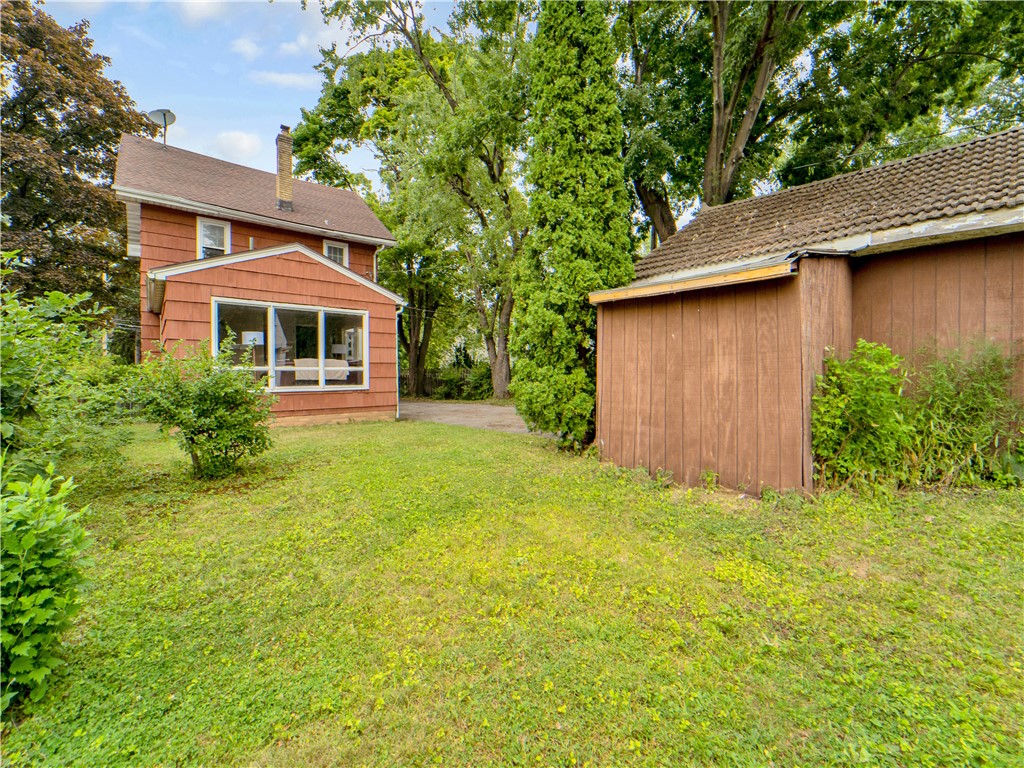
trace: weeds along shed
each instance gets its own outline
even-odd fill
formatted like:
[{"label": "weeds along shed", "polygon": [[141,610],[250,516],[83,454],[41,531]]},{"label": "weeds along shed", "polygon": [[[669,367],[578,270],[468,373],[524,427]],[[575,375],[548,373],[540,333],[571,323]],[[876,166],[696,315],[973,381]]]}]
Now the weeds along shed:
[{"label": "weeds along shed", "polygon": [[[597,443],[603,456],[622,466],[669,470],[677,482],[693,486],[705,471],[714,471],[724,486],[760,492],[764,487],[812,489],[810,414],[814,376],[821,371],[827,346],[844,355],[858,338],[884,343],[912,361],[919,353],[986,339],[1018,350],[1024,341],[1024,129],[1018,128],[878,166],[723,206],[703,208],[692,221],[637,264],[636,281],[624,287],[590,294],[598,309]],[[1016,376],[1016,394],[1024,394],[1024,367]]]}]

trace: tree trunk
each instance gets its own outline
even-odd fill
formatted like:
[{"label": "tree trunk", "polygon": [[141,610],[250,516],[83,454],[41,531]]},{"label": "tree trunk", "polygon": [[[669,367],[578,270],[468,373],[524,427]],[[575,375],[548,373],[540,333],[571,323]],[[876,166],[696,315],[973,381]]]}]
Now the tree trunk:
[{"label": "tree trunk", "polygon": [[[509,397],[509,387],[511,378],[510,369],[510,360],[508,352],[508,322],[501,323],[501,314],[495,318],[493,332],[487,324],[487,317],[485,312],[480,312],[483,327],[482,332],[491,372],[492,388],[496,398],[505,399]],[[509,297],[502,305],[503,309],[507,304],[510,314],[512,301]]]},{"label": "tree trunk", "polygon": [[659,241],[663,242],[676,233],[677,229],[676,221],[667,197],[660,192],[648,187],[638,180],[634,179],[634,187],[646,215],[657,235]]},{"label": "tree trunk", "polygon": [[[710,9],[712,32],[712,127],[706,156],[702,192],[702,203],[708,205],[717,205],[729,202],[732,194],[732,185],[747,144],[777,68],[774,45],[780,32],[777,28],[777,13],[780,9],[785,12],[780,23],[782,31],[791,27],[801,15],[804,7],[802,2],[767,4],[765,23],[752,51],[744,61],[730,90],[728,103],[725,98],[726,55],[728,46],[729,3],[724,0],[711,0]],[[754,80],[744,111],[738,115],[739,102],[752,76]],[[734,129],[734,122],[738,117],[738,123]]]},{"label": "tree trunk", "polygon": [[[493,343],[488,345],[491,368],[492,387],[496,398],[505,399],[509,397],[509,387],[511,378],[510,361],[508,350],[508,337],[514,300],[510,289],[507,295],[501,303],[494,326]],[[493,355],[490,353],[493,347]]]},{"label": "tree trunk", "polygon": [[408,307],[405,313],[399,316],[399,338],[408,359],[407,381],[406,386],[410,396],[425,396],[427,352],[432,331],[433,317],[418,308]]},{"label": "tree trunk", "polygon": [[496,356],[494,361],[491,366],[491,371],[492,385],[495,398],[506,399],[509,397],[509,389],[511,377],[510,364],[510,360],[507,351]]},{"label": "tree trunk", "polygon": [[728,126],[726,122],[731,120],[731,115],[726,114],[724,94],[725,52],[725,43],[728,26],[729,6],[727,2],[713,0],[709,3],[712,26],[712,125],[705,162],[702,202],[708,205],[720,204],[722,200],[719,194]]}]

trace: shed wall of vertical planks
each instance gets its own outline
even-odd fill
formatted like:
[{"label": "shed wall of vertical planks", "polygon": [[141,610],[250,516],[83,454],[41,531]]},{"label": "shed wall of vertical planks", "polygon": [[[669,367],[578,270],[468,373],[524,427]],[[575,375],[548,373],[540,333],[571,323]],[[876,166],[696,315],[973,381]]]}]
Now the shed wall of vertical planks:
[{"label": "shed wall of vertical planks", "polygon": [[[765,487],[812,489],[811,402],[814,382],[829,348],[844,357],[858,337],[886,344],[914,364],[924,353],[987,340],[1020,352],[1024,346],[1024,234],[1017,233],[866,257],[804,257],[793,276],[742,285],[704,289],[657,297],[610,302],[599,306],[597,443],[603,456],[620,465],[670,472],[676,483],[697,485],[706,471],[714,472],[723,486],[761,492]],[[1024,397],[1024,363],[1019,362],[1014,393]]]},{"label": "shed wall of vertical planks", "polygon": [[689,485],[699,484],[704,471],[716,472],[722,485],[759,492],[766,486],[779,487],[802,486],[802,463],[791,459],[802,451],[801,351],[799,346],[800,288],[795,277],[747,285],[608,304],[599,306],[598,443],[604,456],[619,465],[671,472],[674,481]]},{"label": "shed wall of vertical planks", "polygon": [[[852,306],[852,334],[854,339],[861,338],[886,344],[913,364],[919,363],[937,350],[964,347],[967,351],[978,342],[994,342],[1007,350],[1024,351],[1024,234],[1016,233],[905,251],[896,254],[851,260],[853,279]],[[1024,361],[1019,362],[1014,394],[1024,398]]]}]

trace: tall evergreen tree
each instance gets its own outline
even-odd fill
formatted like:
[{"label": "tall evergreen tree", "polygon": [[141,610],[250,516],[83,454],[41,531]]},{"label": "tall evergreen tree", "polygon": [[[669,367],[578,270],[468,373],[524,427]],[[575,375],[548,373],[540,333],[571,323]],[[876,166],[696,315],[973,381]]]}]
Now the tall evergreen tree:
[{"label": "tall evergreen tree", "polygon": [[532,109],[527,177],[532,189],[529,205],[530,233],[517,269],[516,302],[512,332],[512,348],[515,361],[513,388],[517,407],[531,428],[557,433],[563,447],[581,447],[592,441],[594,434],[596,359],[596,309],[588,303],[588,292],[622,285],[633,277],[632,250],[627,217],[629,207],[622,162],[623,133],[615,88],[614,53],[608,26],[608,6],[602,2],[550,0],[542,3],[532,65]]}]

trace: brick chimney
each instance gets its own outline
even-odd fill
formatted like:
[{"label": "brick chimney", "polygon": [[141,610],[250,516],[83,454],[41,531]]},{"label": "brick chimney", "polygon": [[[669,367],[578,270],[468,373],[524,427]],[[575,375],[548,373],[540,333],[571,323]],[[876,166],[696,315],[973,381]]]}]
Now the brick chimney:
[{"label": "brick chimney", "polygon": [[281,131],[276,138],[277,152],[277,179],[276,183],[277,201],[277,208],[283,211],[293,211],[293,201],[292,152],[293,142],[289,126],[281,125]]}]

